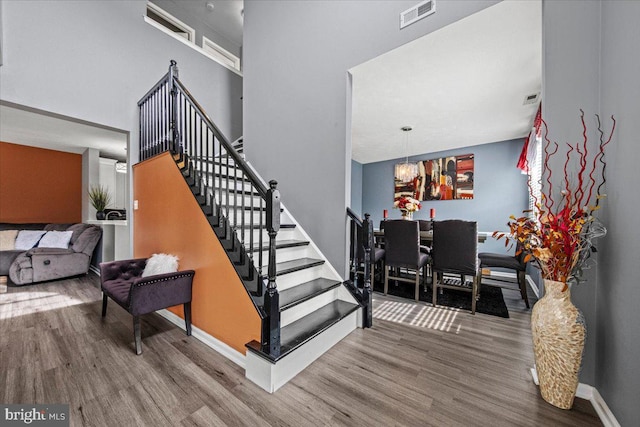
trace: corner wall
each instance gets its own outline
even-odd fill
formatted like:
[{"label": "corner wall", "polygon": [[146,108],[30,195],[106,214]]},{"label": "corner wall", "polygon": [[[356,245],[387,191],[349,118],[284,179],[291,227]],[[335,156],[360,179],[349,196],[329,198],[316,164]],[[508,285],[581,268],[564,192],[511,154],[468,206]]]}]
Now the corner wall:
[{"label": "corner wall", "polygon": [[496,1],[439,1],[436,13],[401,30],[399,26],[399,14],[417,3],[413,0],[383,1],[261,1],[245,1],[244,16],[244,80],[245,118],[244,141],[247,158],[266,180],[276,179],[284,202],[339,273],[346,275],[347,254],[346,235],[346,205],[349,201],[351,143],[347,126],[347,70],[397,47],[492,5]]},{"label": "corner wall", "polygon": [[0,222],[26,223],[31,222],[56,223],[76,223],[82,220],[82,155],[20,145],[0,141]]},{"label": "corner wall", "polygon": [[[166,253],[179,256],[179,269],[192,269],[196,271],[193,283],[192,324],[243,354],[246,352],[245,344],[253,340],[260,341],[261,321],[257,310],[198,204],[170,155],[165,153],[133,166],[134,184],[134,199],[138,201],[139,208],[133,211],[134,231],[134,258],[148,257],[155,253]],[[170,310],[183,318],[182,306]]]}]

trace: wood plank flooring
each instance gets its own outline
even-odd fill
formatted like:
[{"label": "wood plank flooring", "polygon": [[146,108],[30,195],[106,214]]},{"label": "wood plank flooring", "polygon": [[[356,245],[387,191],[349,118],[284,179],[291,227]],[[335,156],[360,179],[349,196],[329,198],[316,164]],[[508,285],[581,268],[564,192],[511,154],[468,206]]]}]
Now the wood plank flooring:
[{"label": "wood plank flooring", "polygon": [[70,403],[72,426],[422,426],[590,426],[601,425],[589,402],[577,399],[572,411],[557,410],[542,400],[527,371],[533,364],[528,313],[517,292],[505,291],[511,319],[444,309],[375,294],[374,328],[357,330],[271,396],[244,378],[245,371],[159,316],[147,315],[142,320],[143,355],[133,354],[132,317],[115,304],[110,304],[106,319],[100,319],[101,299],[97,276],[91,276],[22,287],[9,286],[6,293],[0,293],[0,403]]}]

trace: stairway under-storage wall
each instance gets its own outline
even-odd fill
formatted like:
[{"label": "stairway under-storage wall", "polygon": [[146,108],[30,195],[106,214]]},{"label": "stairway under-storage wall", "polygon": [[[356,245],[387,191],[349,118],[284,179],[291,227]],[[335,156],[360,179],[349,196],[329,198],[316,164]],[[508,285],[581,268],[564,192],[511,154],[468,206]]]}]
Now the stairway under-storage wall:
[{"label": "stairway under-storage wall", "polygon": [[[189,266],[196,269],[193,318],[194,326],[199,328],[195,297],[205,299],[210,310],[225,310],[216,306],[216,296],[229,290],[239,298],[250,302],[256,312],[245,317],[257,316],[261,324],[257,331],[254,322],[249,322],[238,334],[255,337],[244,343],[246,377],[272,393],[361,324],[361,307],[341,278],[279,199],[275,182],[267,184],[243,158],[241,141],[229,143],[177,78],[175,70],[169,72],[140,102],[141,133],[140,142],[140,156],[145,164],[159,155],[166,157],[168,152],[184,183],[183,187],[200,211],[198,221],[205,220],[227,257],[225,261],[236,273],[237,279],[211,285],[200,280],[197,266]],[[216,332],[218,326],[214,324],[204,331],[224,343],[227,338]],[[166,189],[159,187],[151,190],[161,195]],[[228,344],[237,351],[241,351],[236,344]],[[245,293],[233,289],[242,286]]]}]

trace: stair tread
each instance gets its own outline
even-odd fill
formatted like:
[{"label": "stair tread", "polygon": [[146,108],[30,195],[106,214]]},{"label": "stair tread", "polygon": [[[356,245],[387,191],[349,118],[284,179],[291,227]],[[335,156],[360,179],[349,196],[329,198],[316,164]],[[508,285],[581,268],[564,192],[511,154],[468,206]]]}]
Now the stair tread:
[{"label": "stair tread", "polygon": [[286,326],[281,328],[281,358],[313,338],[351,313],[356,310],[359,306],[355,304],[340,300],[336,300]]},{"label": "stair tread", "polygon": [[[298,259],[281,262],[276,264],[276,275],[278,276],[290,273],[312,267],[324,264],[325,261],[321,259],[305,258],[300,258]],[[268,272],[268,267],[266,266],[262,268],[264,272]]]},{"label": "stair tread", "polygon": [[[296,240],[290,239],[292,240],[286,240],[276,241],[276,249],[288,248],[292,247],[305,246],[309,245],[309,241],[301,240]],[[264,251],[268,250],[269,248],[268,242],[265,243],[264,242],[261,249],[259,242],[255,244],[252,249],[252,252],[256,252],[260,250],[260,249]]]},{"label": "stair tread", "polygon": [[342,282],[326,278],[318,278],[281,291],[279,295],[280,309],[282,311],[287,309],[300,303],[308,300],[340,285]]}]

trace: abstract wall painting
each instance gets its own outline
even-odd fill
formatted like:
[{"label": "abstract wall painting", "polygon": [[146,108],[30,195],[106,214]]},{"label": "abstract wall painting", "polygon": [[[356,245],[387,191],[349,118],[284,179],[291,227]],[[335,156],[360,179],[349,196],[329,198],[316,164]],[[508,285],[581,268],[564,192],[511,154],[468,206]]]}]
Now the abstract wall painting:
[{"label": "abstract wall painting", "polygon": [[394,201],[403,196],[409,196],[421,201],[450,200],[456,200],[473,199],[474,179],[474,154],[469,154],[418,161],[418,176],[407,182],[401,181],[396,176],[395,181]]}]

